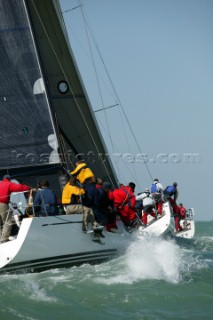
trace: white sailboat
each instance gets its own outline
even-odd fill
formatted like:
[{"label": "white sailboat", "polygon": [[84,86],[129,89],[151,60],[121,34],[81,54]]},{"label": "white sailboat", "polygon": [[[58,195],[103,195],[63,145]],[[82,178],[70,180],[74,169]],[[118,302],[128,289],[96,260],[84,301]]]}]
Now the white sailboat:
[{"label": "white sailboat", "polygon": [[[82,232],[82,215],[62,215],[39,217],[24,218],[21,223],[16,237],[10,241],[0,244],[0,272],[14,272],[21,271],[30,272],[41,271],[52,268],[64,267],[86,263],[98,263],[112,258],[122,253],[125,249],[128,242],[132,240],[139,234],[150,234],[156,236],[161,236],[168,228],[170,224],[170,220],[171,216],[169,204],[165,203],[163,209],[164,215],[155,222],[150,221],[146,228],[141,227],[133,233],[126,232],[122,223],[118,220],[118,232],[115,233],[103,231],[105,238],[94,241],[94,234],[87,234]],[[15,197],[20,196],[16,194]]]},{"label": "white sailboat", "polygon": [[[68,39],[58,0],[0,0],[0,78],[1,82],[0,93],[1,120],[0,133],[0,173],[2,177],[5,173],[32,185],[36,185],[41,177],[45,177],[55,189],[56,193],[60,194],[63,187],[63,180],[68,168],[72,168],[77,156],[81,154],[94,172],[105,180],[110,181],[113,186],[117,187],[117,178],[110,159],[102,156],[108,153],[101,135],[77,68]],[[125,240],[135,236],[126,232],[122,224],[119,225],[120,233],[103,232],[105,238],[94,242],[94,235],[82,233],[82,215],[63,215],[24,218],[18,227],[16,237],[10,241],[0,244],[0,272],[37,271],[58,267],[100,262],[112,258],[125,248]],[[151,233],[158,236],[164,233],[170,225],[170,206],[166,202],[163,207],[164,215],[158,220],[136,232]],[[16,200],[19,211],[27,205],[25,199],[21,193],[21,201]]]}]

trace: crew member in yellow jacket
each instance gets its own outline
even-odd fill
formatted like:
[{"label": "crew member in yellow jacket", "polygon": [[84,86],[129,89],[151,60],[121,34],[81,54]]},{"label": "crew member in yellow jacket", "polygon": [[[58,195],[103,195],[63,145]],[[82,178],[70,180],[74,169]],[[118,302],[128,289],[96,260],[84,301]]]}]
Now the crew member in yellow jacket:
[{"label": "crew member in yellow jacket", "polygon": [[89,232],[88,225],[91,223],[93,227],[93,230],[101,230],[104,228],[101,226],[99,226],[95,219],[92,209],[84,205],[85,191],[85,190],[77,185],[76,181],[76,177],[72,176],[71,176],[69,181],[68,182],[65,186],[62,193],[62,204],[67,207],[66,208],[66,213],[69,214],[78,214],[83,213],[83,231],[85,232]]},{"label": "crew member in yellow jacket", "polygon": [[86,183],[91,177],[94,177],[94,175],[92,171],[83,160],[78,160],[80,161],[76,162],[76,168],[71,172],[70,173],[71,175],[76,177],[76,178],[82,185]]}]

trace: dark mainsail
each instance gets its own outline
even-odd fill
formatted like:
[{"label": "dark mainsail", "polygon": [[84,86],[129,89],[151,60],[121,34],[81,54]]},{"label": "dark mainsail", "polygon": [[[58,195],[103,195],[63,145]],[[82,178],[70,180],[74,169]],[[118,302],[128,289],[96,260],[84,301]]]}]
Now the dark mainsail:
[{"label": "dark mainsail", "polygon": [[[24,1],[20,0],[0,0],[0,169],[4,169],[49,164],[50,160],[50,155],[54,148],[55,131],[43,83],[41,71],[31,30],[26,7]],[[51,162],[60,162],[59,157],[55,157],[56,160]]]},{"label": "dark mainsail", "polygon": [[[97,176],[112,182],[116,187],[117,179],[110,158],[107,154],[107,150],[98,127],[93,111],[91,107],[70,47],[63,18],[58,0],[0,0],[0,78],[2,85],[0,89],[0,113],[4,123],[0,128],[0,169],[24,167],[29,166],[49,165],[53,163],[66,169],[72,170],[76,160],[79,156],[87,162]],[[56,150],[59,145],[60,158]],[[52,159],[50,153],[54,153]]]}]

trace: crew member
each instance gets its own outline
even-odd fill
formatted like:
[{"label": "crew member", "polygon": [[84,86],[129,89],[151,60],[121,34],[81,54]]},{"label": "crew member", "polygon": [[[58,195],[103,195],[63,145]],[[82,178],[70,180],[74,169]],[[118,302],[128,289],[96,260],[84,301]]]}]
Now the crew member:
[{"label": "crew member", "polygon": [[69,181],[65,186],[63,190],[62,197],[62,204],[66,206],[66,213],[69,214],[78,214],[83,213],[83,231],[85,232],[89,232],[88,226],[90,222],[93,226],[94,231],[95,230],[102,229],[104,228],[99,228],[98,224],[95,220],[95,218],[92,209],[86,206],[85,203],[87,203],[86,197],[84,189],[78,186],[76,179],[76,177],[72,176],[71,176]]},{"label": "crew member", "polygon": [[116,222],[116,213],[114,209],[113,193],[111,189],[111,185],[110,182],[103,182],[103,187],[98,189],[99,193],[100,204],[101,208],[105,214],[106,220],[106,230],[110,232],[115,232],[115,229],[118,229]]},{"label": "crew member", "polygon": [[177,183],[175,182],[174,181],[173,185],[169,186],[168,185],[164,191],[164,194],[165,198],[169,201],[172,207],[174,216],[175,226],[177,232],[182,231],[182,227],[180,225],[180,211],[178,206],[176,203],[177,197],[178,199],[178,194]]},{"label": "crew member", "polygon": [[80,160],[76,162],[76,168],[71,172],[69,173],[73,176],[75,176],[78,181],[83,185],[84,185],[88,182],[91,177],[94,177],[94,175],[92,171],[83,160]]},{"label": "crew member", "polygon": [[180,204],[179,202],[178,208],[179,206],[180,217],[181,219],[185,219],[187,210],[186,209],[181,202]]},{"label": "crew member", "polygon": [[34,207],[35,212],[35,216],[41,216],[54,215],[58,214],[57,201],[57,200],[56,196],[52,189],[49,188],[49,182],[46,180],[41,180],[39,184],[40,190],[38,190],[35,196],[33,205]]},{"label": "crew member", "polygon": [[101,178],[97,178],[96,181],[96,188],[99,189],[103,187],[103,182]]},{"label": "crew member", "polygon": [[135,206],[136,200],[134,193],[135,188],[135,184],[131,181],[128,186],[121,185],[119,189],[114,189],[113,194],[114,206],[116,211],[120,216],[122,221],[126,227],[133,227],[136,221],[136,210]]},{"label": "crew member", "polygon": [[141,219],[144,226],[146,226],[147,225],[148,215],[150,215],[155,218],[156,218],[156,214],[153,209],[154,209],[155,203],[153,199],[151,194],[150,193],[149,189],[147,187],[144,192],[137,196],[136,195],[136,199],[137,201],[141,200],[142,202],[142,206],[143,210],[142,213],[142,217]]},{"label": "crew member", "polygon": [[157,178],[153,181],[153,182],[151,186],[151,193],[154,200],[156,204],[156,208],[159,214],[162,215],[163,199],[163,191],[164,189],[162,185]]},{"label": "crew member", "polygon": [[5,175],[0,183],[0,236],[1,242],[7,242],[11,233],[12,225],[12,211],[10,210],[8,205],[10,200],[10,196],[12,192],[22,192],[31,190],[30,186],[22,184],[19,184],[11,182],[11,178],[10,175]]},{"label": "crew member", "polygon": [[96,188],[96,179],[94,175],[93,177],[89,178],[88,178],[87,182],[84,187],[88,200],[88,206],[93,209],[92,210],[95,216],[96,221],[100,224],[100,225],[105,226],[106,222],[106,219],[105,214],[101,207],[100,198],[100,189]]}]

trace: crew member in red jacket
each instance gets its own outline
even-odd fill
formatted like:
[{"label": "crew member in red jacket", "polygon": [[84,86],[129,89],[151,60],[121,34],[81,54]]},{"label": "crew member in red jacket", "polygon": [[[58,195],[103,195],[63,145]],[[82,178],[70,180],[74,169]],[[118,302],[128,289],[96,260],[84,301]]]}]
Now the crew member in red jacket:
[{"label": "crew member in red jacket", "polygon": [[5,242],[9,240],[9,237],[11,233],[12,225],[12,211],[10,210],[8,205],[10,200],[10,195],[12,192],[16,192],[29,191],[31,188],[27,185],[22,184],[18,184],[11,182],[11,178],[9,175],[5,175],[0,183],[0,238],[1,242]]},{"label": "crew member in red jacket", "polygon": [[180,218],[181,219],[185,219],[187,210],[186,209],[181,202],[180,204],[179,202],[178,208],[179,206]]},{"label": "crew member in red jacket", "polygon": [[113,194],[114,206],[118,214],[120,215],[121,219],[125,226],[129,226],[133,225],[135,220],[136,220],[136,210],[135,205],[136,201],[134,193],[135,188],[135,184],[131,181],[128,186],[121,185],[119,189],[114,189]]}]

